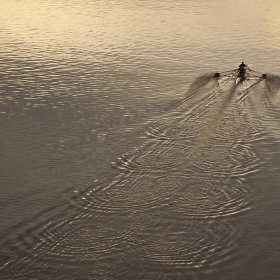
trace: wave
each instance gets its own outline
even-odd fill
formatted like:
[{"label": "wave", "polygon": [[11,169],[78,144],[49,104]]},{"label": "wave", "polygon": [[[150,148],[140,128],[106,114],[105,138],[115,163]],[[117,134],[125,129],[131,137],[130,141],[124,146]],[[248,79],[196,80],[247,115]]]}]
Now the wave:
[{"label": "wave", "polygon": [[124,278],[143,279],[143,275],[150,279],[159,279],[164,276],[174,277],[183,272],[188,274],[190,279],[202,271],[207,272],[213,264],[225,261],[233,257],[236,252],[235,241],[238,235],[228,218],[253,208],[249,196],[254,190],[246,184],[246,178],[260,169],[260,161],[253,144],[266,138],[262,125],[264,113],[268,105],[279,99],[280,80],[278,76],[268,75],[268,79],[246,86],[236,87],[233,82],[220,89],[216,80],[211,79],[210,75],[203,75],[195,80],[186,93],[186,97],[177,109],[164,115],[160,121],[154,122],[148,132],[149,139],[142,145],[122,155],[112,166],[118,172],[111,178],[96,180],[78,191],[71,197],[69,206],[55,215],[50,215],[44,220],[40,217],[34,221],[35,225],[20,233],[15,243],[13,257],[8,260],[2,257],[0,273],[3,279],[36,277],[42,279],[49,277],[56,279],[69,277],[74,279],[95,277],[95,279]]}]

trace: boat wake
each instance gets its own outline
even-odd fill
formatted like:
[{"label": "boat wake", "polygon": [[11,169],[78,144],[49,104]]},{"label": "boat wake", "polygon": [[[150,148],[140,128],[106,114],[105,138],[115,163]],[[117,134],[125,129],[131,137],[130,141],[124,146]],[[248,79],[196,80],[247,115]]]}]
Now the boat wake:
[{"label": "boat wake", "polygon": [[112,165],[117,172],[113,177],[95,181],[81,189],[71,197],[69,207],[54,217],[48,217],[43,222],[19,234],[18,238],[15,258],[2,263],[0,272],[3,279],[36,277],[42,279],[51,275],[54,279],[64,277],[74,279],[88,278],[103,279],[161,279],[166,278],[171,279],[183,274],[190,279],[196,279],[200,273],[215,273],[212,266],[233,258],[236,253],[238,233],[231,224],[230,218],[252,208],[250,194],[255,190],[247,184],[247,178],[260,170],[261,162],[254,148],[254,143],[265,140],[266,132],[262,125],[264,113],[270,105],[279,98],[280,78],[274,75],[268,75],[266,79],[237,88],[234,80],[222,86],[209,74],[197,78],[190,86],[180,106],[152,124],[145,143],[124,154]]}]

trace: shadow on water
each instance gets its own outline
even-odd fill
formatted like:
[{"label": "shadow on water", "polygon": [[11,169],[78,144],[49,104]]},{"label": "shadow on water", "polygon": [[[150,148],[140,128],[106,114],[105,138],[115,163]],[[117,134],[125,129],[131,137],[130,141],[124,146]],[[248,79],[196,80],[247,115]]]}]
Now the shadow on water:
[{"label": "shadow on water", "polygon": [[233,82],[219,90],[218,82],[209,75],[204,75],[193,82],[186,93],[186,97],[178,108],[162,117],[160,121],[155,122],[147,133],[149,138],[144,144],[122,155],[112,166],[118,172],[112,177],[90,183],[71,197],[69,206],[53,215],[51,210],[33,221],[33,225],[19,234],[17,239],[4,245],[12,252],[14,257],[9,260],[1,258],[1,279],[27,279],[33,277],[40,279],[184,279],[195,279],[208,275],[218,280],[219,275],[214,266],[232,259],[236,256],[238,248],[237,240],[239,234],[231,224],[231,217],[251,209],[250,193],[254,191],[246,183],[247,177],[259,170],[260,161],[253,148],[254,143],[263,139],[262,122],[263,114],[267,106],[279,98],[280,78],[270,74],[267,80],[261,81],[249,86],[245,85],[236,87]]}]

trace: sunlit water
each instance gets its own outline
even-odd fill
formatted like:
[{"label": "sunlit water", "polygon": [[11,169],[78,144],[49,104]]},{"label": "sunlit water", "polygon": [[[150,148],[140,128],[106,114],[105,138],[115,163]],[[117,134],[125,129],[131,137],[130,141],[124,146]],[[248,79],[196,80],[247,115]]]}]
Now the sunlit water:
[{"label": "sunlit water", "polygon": [[[1,176],[0,279],[279,279],[279,202],[280,94],[279,61],[280,39],[279,0],[260,1],[152,1],[62,1],[0,0],[0,38],[1,42],[0,57]],[[259,73],[268,73],[268,79],[252,79],[236,86],[234,79],[223,78],[218,80],[212,78],[214,73],[236,68],[242,60]]]}]

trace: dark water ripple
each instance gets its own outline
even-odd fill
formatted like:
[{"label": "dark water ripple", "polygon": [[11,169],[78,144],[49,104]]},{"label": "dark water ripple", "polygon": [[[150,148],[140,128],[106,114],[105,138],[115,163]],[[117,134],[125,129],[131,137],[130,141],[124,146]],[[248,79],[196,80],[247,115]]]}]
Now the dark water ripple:
[{"label": "dark water ripple", "polygon": [[[143,268],[147,277],[152,280],[157,270],[167,273],[174,270],[183,271],[188,268],[198,269],[213,262],[228,259],[234,250],[234,242],[230,224],[222,220],[186,220],[175,214],[172,208],[162,211],[157,210],[153,213],[120,216],[116,217],[110,216],[106,223],[93,215],[85,217],[72,217],[67,220],[50,221],[37,233],[33,229],[30,238],[30,231],[21,237],[22,246],[26,245],[25,253],[20,256],[16,262],[8,263],[1,269],[12,277],[24,279],[36,275],[41,279],[50,269],[53,277],[62,273],[67,278],[78,279],[80,269],[86,269],[90,264],[90,276],[97,278],[106,278],[114,276],[119,279],[130,275],[139,279],[143,276]],[[36,238],[36,246],[33,246],[34,242],[33,238]]]},{"label": "dark water ripple", "polygon": [[[118,172],[109,180],[96,180],[75,193],[71,198],[69,206],[55,217],[38,217],[41,221],[18,235],[12,249],[16,255],[6,262],[2,262],[1,271],[4,279],[37,277],[42,278],[46,275],[58,276],[62,274],[77,280],[81,271],[85,277],[100,279],[133,277],[141,280],[144,272],[147,279],[156,279],[188,270],[189,278],[196,277],[198,271],[211,272],[211,266],[232,259],[236,254],[235,240],[239,236],[227,218],[251,209],[250,193],[254,191],[246,186],[246,178],[257,171],[260,165],[258,156],[253,149],[253,143],[265,139],[262,127],[262,120],[266,107],[278,98],[279,77],[271,76],[265,81],[256,84],[242,91],[243,95],[231,85],[219,93],[209,78],[198,79],[200,86],[189,90],[189,95],[176,112],[166,116],[152,127],[149,133],[150,137],[145,143],[124,154],[112,165]],[[202,107],[197,106],[198,99]]]}]

